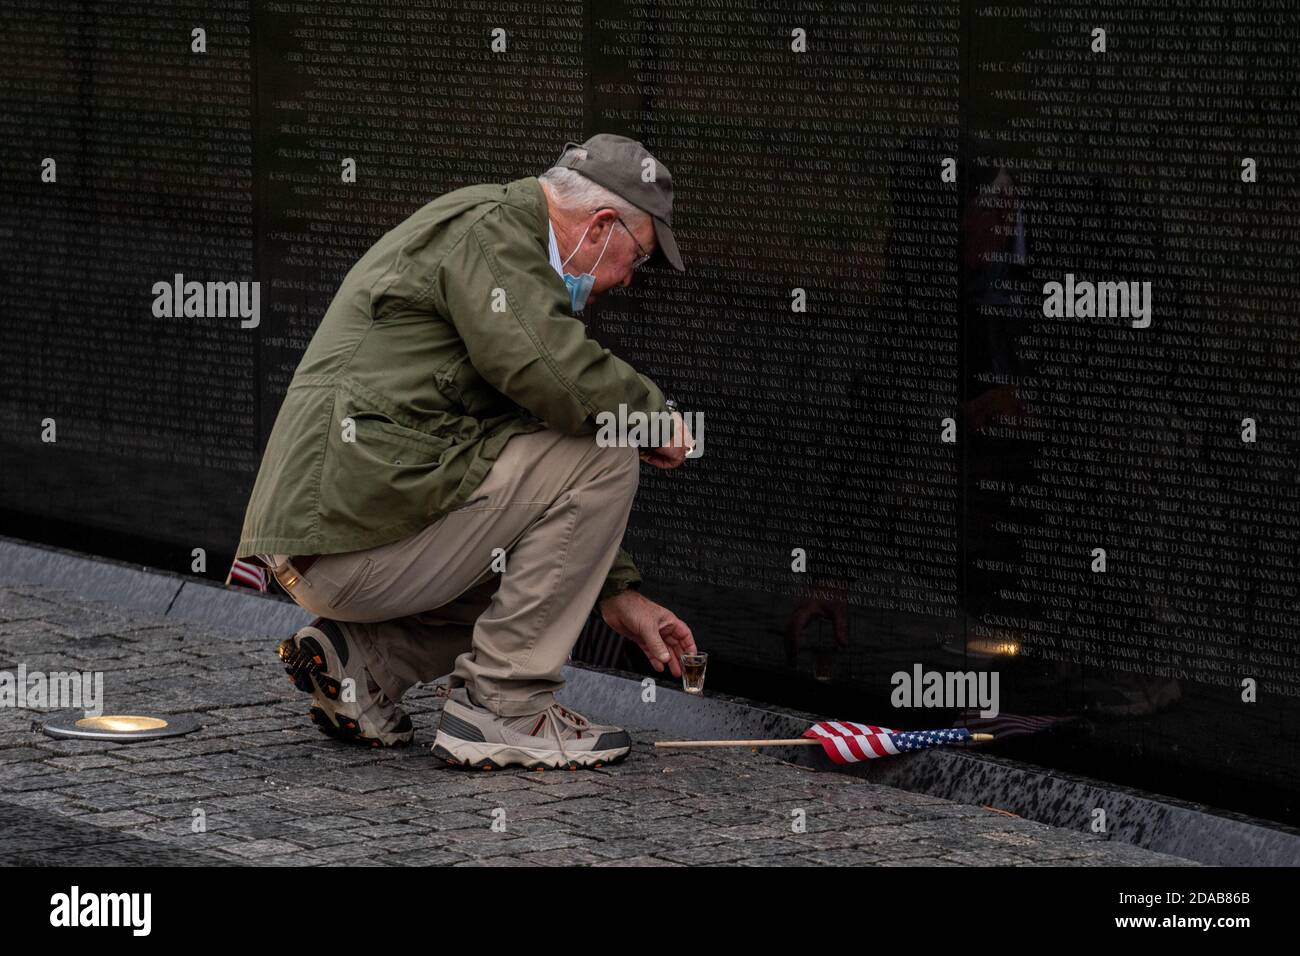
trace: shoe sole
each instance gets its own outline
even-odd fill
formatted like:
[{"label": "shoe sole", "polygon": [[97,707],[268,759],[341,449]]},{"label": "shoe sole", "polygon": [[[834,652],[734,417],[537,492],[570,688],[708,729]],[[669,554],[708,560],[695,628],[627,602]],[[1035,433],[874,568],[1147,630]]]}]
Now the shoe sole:
[{"label": "shoe sole", "polygon": [[373,748],[408,746],[414,739],[413,731],[407,736],[395,736],[389,740],[363,734],[357,721],[351,717],[338,714],[332,704],[340,697],[341,683],[327,673],[324,660],[318,655],[311,655],[302,651],[292,636],[281,641],[277,646],[277,655],[284,665],[291,684],[301,692],[310,693],[317,703],[309,709],[309,716],[320,732],[336,740],[364,745]]},{"label": "shoe sole", "polygon": [[589,751],[562,755],[559,751],[516,747],[508,745],[469,741],[453,737],[439,730],[432,748],[433,755],[449,764],[485,770],[501,769],[511,766],[520,766],[530,770],[543,769],[560,769],[597,768],[622,761],[630,751],[629,746],[599,751]]}]

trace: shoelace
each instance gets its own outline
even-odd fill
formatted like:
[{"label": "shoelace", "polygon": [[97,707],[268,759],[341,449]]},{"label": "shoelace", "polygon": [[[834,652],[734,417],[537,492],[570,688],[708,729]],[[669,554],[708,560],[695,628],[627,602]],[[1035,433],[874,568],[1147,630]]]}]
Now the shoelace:
[{"label": "shoelace", "polygon": [[581,715],[568,710],[561,705],[557,704],[553,704],[554,707],[571,722],[572,725],[579,729],[588,729],[590,726],[590,721]]},{"label": "shoelace", "polygon": [[563,761],[567,762],[570,757],[564,743],[561,722],[566,723],[576,729],[581,730],[590,728],[590,722],[583,716],[570,711],[557,703],[547,708],[544,712],[548,729],[555,735]]}]

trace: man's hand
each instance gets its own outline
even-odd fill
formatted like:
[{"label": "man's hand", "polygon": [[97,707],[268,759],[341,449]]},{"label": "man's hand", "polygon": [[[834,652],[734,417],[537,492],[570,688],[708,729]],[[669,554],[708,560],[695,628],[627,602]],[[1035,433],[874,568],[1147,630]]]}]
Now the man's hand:
[{"label": "man's hand", "polygon": [[673,436],[669,443],[658,448],[640,453],[641,460],[661,469],[672,469],[680,466],[684,461],[688,452],[694,449],[694,443],[682,415],[678,412],[672,412]]},{"label": "man's hand", "polygon": [[793,664],[797,656],[800,642],[804,636],[805,628],[812,619],[824,618],[832,621],[834,641],[842,648],[848,647],[848,601],[847,586],[841,582],[819,581],[811,586],[793,612],[787,624],[785,640],[787,660]]},{"label": "man's hand", "polygon": [[680,655],[697,652],[690,628],[669,610],[649,600],[633,589],[627,589],[602,601],[600,605],[601,614],[606,624],[615,631],[640,647],[656,671],[662,673],[666,664],[674,677],[681,677]]}]

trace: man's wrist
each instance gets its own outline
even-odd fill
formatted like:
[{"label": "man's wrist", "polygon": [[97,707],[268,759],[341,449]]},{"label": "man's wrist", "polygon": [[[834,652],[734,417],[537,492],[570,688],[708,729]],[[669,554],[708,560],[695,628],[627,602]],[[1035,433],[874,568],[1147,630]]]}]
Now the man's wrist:
[{"label": "man's wrist", "polygon": [[606,589],[602,591],[597,603],[602,604],[606,601],[620,596],[629,591],[635,591],[639,593],[640,581],[636,581],[621,585],[611,589]]}]

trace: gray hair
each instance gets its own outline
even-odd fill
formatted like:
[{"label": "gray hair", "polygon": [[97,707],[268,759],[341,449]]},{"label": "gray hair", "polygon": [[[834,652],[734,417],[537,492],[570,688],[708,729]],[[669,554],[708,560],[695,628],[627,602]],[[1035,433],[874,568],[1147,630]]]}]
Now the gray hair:
[{"label": "gray hair", "polygon": [[[591,214],[599,209],[608,207],[616,210],[629,228],[635,232],[643,229],[650,219],[649,214],[609,190],[565,166],[555,165],[537,177],[552,188],[558,202],[562,207]],[[570,147],[562,156],[561,161],[573,158],[585,159],[588,151],[580,147]]]}]

